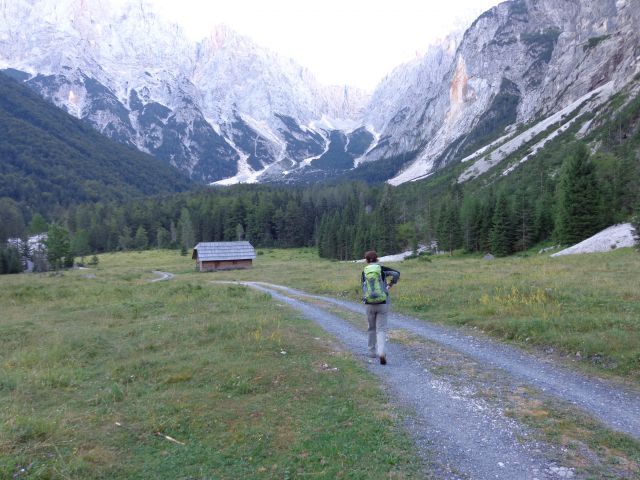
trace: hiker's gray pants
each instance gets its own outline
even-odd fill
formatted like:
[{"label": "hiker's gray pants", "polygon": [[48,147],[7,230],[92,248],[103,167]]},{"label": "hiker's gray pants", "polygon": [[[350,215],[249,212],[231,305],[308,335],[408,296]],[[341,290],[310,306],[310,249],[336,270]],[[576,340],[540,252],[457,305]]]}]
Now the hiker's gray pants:
[{"label": "hiker's gray pants", "polygon": [[389,308],[389,304],[366,304],[366,311],[368,323],[368,347],[370,355],[376,355],[376,336],[377,332],[386,332],[387,326],[387,317]]}]

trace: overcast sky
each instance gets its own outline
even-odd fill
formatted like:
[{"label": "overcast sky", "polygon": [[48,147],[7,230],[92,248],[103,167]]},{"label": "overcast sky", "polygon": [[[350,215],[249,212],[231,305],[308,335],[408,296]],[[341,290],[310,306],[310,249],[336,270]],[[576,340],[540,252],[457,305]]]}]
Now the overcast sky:
[{"label": "overcast sky", "polygon": [[237,31],[252,38],[255,42],[285,56],[290,57],[309,69],[322,84],[348,84],[372,90],[379,81],[396,66],[414,58],[436,40],[443,37],[453,29],[475,17],[501,0],[294,0],[151,0],[158,8],[158,12],[183,25],[190,36],[196,40],[203,38],[216,24],[225,24]]}]

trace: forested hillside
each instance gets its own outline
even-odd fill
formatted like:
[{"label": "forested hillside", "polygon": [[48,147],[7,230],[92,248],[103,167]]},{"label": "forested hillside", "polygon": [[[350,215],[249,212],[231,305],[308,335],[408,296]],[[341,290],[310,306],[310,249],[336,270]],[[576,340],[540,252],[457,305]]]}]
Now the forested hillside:
[{"label": "forested hillside", "polygon": [[175,192],[187,189],[191,183],[175,169],[150,156],[115,143],[103,136],[87,125],[46,102],[26,88],[0,72],[0,195],[2,219],[12,209],[11,215],[21,214],[27,222],[36,211],[48,217],[58,215],[72,204],[99,201],[126,201],[132,198],[164,192]]},{"label": "forested hillside", "polygon": [[[533,138],[503,162],[474,179],[460,184],[458,180],[466,164],[453,165],[425,180],[395,187],[357,182],[309,186],[244,185],[222,188],[203,187],[197,191],[134,199],[133,195],[168,185],[152,174],[165,170],[141,169],[141,177],[114,161],[123,157],[89,153],[93,147],[81,139],[89,130],[82,125],[71,123],[78,135],[71,144],[77,148],[64,147],[53,158],[69,153],[75,161],[60,167],[42,160],[52,156],[37,138],[28,143],[14,131],[14,144],[2,141],[3,155],[16,151],[38,167],[31,170],[48,174],[42,177],[23,173],[25,188],[30,188],[40,203],[31,202],[28,206],[67,228],[78,253],[155,248],[192,248],[196,242],[247,239],[258,247],[283,247],[316,246],[321,257],[345,260],[359,258],[370,247],[385,255],[422,244],[435,245],[442,251],[490,252],[501,257],[522,251],[542,242],[573,244],[614,223],[630,220],[640,201],[640,99],[637,88],[618,95],[598,111],[587,114],[523,164],[519,163],[538,139]],[[30,217],[18,218],[20,206],[32,200],[19,190],[5,191],[0,210],[4,211],[3,232],[12,224],[31,222]],[[21,120],[26,136],[38,134],[42,120],[34,116],[31,123]],[[55,127],[52,134],[43,138],[44,146],[66,133]],[[587,122],[595,126],[587,136],[578,133]],[[102,188],[89,173],[104,172]],[[79,164],[81,151],[97,163]],[[5,160],[2,169],[15,168],[15,164]],[[517,165],[507,176],[503,173],[508,165]],[[74,176],[68,182],[64,177],[67,171]],[[39,228],[29,228],[34,233],[43,229],[41,220]],[[2,106],[12,101],[3,95]],[[172,186],[179,189],[186,184],[177,182]],[[114,146],[118,153],[130,151]],[[11,176],[3,176],[4,187]],[[4,81],[4,88],[16,88]],[[30,118],[26,109],[21,118]],[[42,190],[34,189],[37,180]],[[52,206],[59,209],[51,216]],[[120,183],[123,177],[132,183]]]},{"label": "forested hillside", "polygon": [[[104,203],[74,207],[68,211],[65,221],[71,231],[88,236],[93,251],[180,246],[189,250],[196,242],[245,239],[260,247],[317,246],[320,255],[327,258],[346,259],[360,258],[366,249],[373,248],[384,254],[437,241],[438,249],[448,251],[460,249],[503,256],[526,250],[542,242],[552,241],[557,244],[573,244],[612,224],[630,220],[640,200],[639,148],[640,144],[640,97],[629,93],[618,95],[599,111],[590,113],[552,141],[539,153],[507,175],[502,174],[506,165],[517,163],[531,148],[534,138],[502,163],[473,180],[459,184],[458,179],[466,164],[452,166],[425,180],[396,187],[351,183],[317,185],[309,188],[272,186],[237,186],[176,195],[162,199],[139,200],[128,205]],[[588,136],[575,137],[584,122],[600,123]]]},{"label": "forested hillside", "polygon": [[350,258],[375,241],[382,251],[392,251],[397,247],[395,210],[391,202],[391,187],[372,186],[362,183],[346,183],[334,186],[296,187],[243,185],[134,201],[126,205],[115,203],[102,203],[82,205],[69,209],[64,222],[72,232],[86,236],[93,251],[178,247],[190,250],[198,241],[213,241],[247,239],[258,247],[281,247],[314,246],[319,239],[322,248],[321,255],[333,258]]},{"label": "forested hillside", "polygon": [[[523,163],[522,159],[530,155],[539,138],[533,137],[505,160],[472,181],[458,183],[459,176],[469,165],[457,164],[424,181],[412,183],[398,190],[399,202],[411,206],[411,217],[416,220],[416,226],[436,233],[440,248],[446,250],[458,249],[506,255],[527,249],[537,243],[548,240],[565,245],[577,243],[607,226],[629,220],[640,203],[640,91],[637,79],[629,88],[615,96],[602,108],[579,117],[571,127],[546,144],[544,148]],[[589,134],[583,135],[585,125],[592,127]]]}]

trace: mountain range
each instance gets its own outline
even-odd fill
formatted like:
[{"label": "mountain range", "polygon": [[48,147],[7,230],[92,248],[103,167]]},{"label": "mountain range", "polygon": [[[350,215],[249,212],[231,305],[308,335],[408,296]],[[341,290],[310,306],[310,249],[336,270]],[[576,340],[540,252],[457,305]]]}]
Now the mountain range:
[{"label": "mountain range", "polygon": [[390,72],[372,94],[351,87],[321,86],[305,68],[221,26],[199,42],[190,41],[179,27],[161,19],[146,0],[133,2],[116,10],[105,0],[0,0],[0,68],[46,99],[115,141],[153,155],[200,182],[224,184],[262,182],[309,182],[359,173],[364,179],[370,174],[396,185],[426,177],[453,163],[467,162],[469,166],[457,180],[466,181],[496,165],[535,136],[532,154],[581,115],[592,112],[631,82],[637,81],[640,65],[640,0],[509,0],[482,14],[465,32],[456,32],[427,50],[425,55]]},{"label": "mountain range", "polygon": [[[58,214],[73,204],[95,202],[100,200],[125,202],[133,198],[184,191],[194,186],[187,177],[162,161],[135,149],[118,144],[101,135],[88,125],[46,102],[35,93],[0,72],[0,200],[14,204],[20,204],[25,214],[29,216],[36,212],[43,214]],[[6,221],[6,210],[0,207],[1,224]]]}]

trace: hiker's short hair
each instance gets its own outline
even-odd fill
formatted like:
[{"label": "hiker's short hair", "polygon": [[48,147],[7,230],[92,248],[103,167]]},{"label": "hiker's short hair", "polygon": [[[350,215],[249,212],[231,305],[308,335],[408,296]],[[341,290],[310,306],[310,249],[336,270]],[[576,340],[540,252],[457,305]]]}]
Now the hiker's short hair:
[{"label": "hiker's short hair", "polygon": [[375,262],[378,260],[378,256],[376,251],[372,250],[371,251],[367,251],[364,256],[365,260],[369,263]]}]

